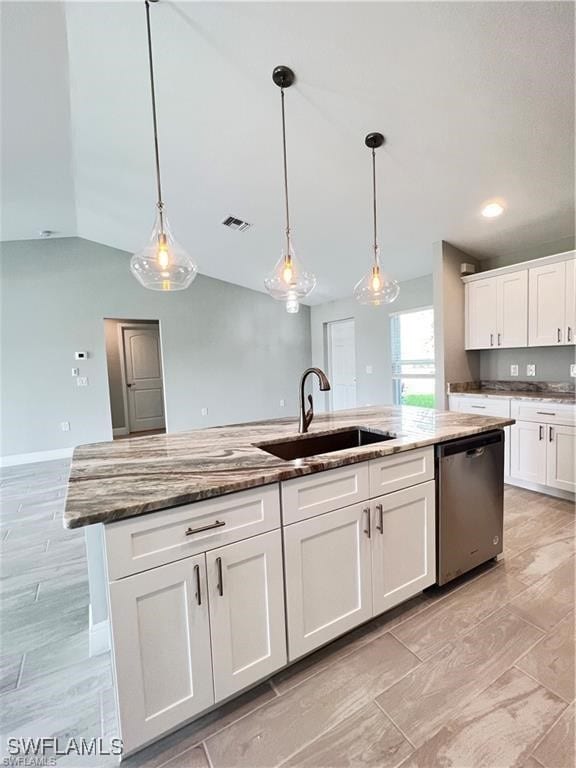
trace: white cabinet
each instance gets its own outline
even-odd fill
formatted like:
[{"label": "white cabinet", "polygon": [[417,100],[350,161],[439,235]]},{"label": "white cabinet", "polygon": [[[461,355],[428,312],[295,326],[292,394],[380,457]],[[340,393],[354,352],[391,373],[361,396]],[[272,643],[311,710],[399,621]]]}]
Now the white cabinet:
[{"label": "white cabinet", "polygon": [[565,341],[566,285],[566,262],[557,262],[529,269],[529,346],[545,346],[556,345]]},{"label": "white cabinet", "polygon": [[497,312],[497,281],[493,278],[487,278],[466,284],[465,291],[466,321],[466,349],[486,349],[494,346],[496,332],[495,328]]},{"label": "white cabinet", "polygon": [[435,485],[434,480],[375,499],[372,503],[373,512],[372,575],[373,611],[375,615],[385,611],[435,583],[436,577],[435,536]]},{"label": "white cabinet", "polygon": [[541,484],[546,484],[546,425],[535,422],[518,421],[511,428],[511,468],[510,473],[511,477],[530,482]]},{"label": "white cabinet", "polygon": [[289,657],[291,661],[351,629],[372,616],[370,533],[370,505],[369,502],[332,511],[286,527],[284,533],[288,642]]},{"label": "white cabinet", "polygon": [[566,285],[565,308],[565,344],[576,344],[576,260],[571,260],[566,262]]},{"label": "white cabinet", "polygon": [[110,600],[115,670],[122,738],[127,753],[154,739],[212,705],[214,700],[205,558],[203,554],[110,583]]},{"label": "white cabinet", "polygon": [[576,427],[567,425],[547,425],[547,485],[565,491],[576,492],[576,453],[575,449],[576,439]]},{"label": "white cabinet", "polygon": [[215,700],[219,701],[269,675],[287,663],[286,650],[281,532],[277,530],[225,546],[207,553],[207,563]]}]

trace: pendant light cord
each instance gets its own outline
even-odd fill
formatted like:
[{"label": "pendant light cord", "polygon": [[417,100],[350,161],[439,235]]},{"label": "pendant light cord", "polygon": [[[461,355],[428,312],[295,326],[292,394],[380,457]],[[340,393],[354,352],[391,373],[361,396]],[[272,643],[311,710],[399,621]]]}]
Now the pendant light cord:
[{"label": "pendant light cord", "polygon": [[286,245],[287,249],[286,256],[290,258],[290,228],[289,205],[288,185],[287,164],[286,130],[285,115],[285,101],[284,88],[281,88],[281,105],[282,125],[283,147],[284,188],[285,198],[286,233]]},{"label": "pendant light cord", "polygon": [[162,197],[160,166],[158,133],[156,103],[154,74],[152,44],[151,30],[149,1],[145,0],[148,51],[151,98],[153,123],[154,145],[157,186],[157,205],[159,213],[160,225],[161,233],[164,234],[164,220],[163,211],[164,205]]},{"label": "pendant light cord", "polygon": [[373,245],[374,251],[374,257],[375,265],[378,266],[378,254],[377,231],[377,217],[376,194],[376,182],[375,159],[375,149],[372,147],[372,160],[373,194],[373,229],[374,241]]}]

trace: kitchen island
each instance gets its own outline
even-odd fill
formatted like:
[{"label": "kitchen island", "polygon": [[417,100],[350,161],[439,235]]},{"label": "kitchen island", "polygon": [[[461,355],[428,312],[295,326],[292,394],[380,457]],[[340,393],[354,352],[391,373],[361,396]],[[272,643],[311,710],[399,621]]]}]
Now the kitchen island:
[{"label": "kitchen island", "polygon": [[[103,529],[106,592],[110,607],[116,692],[125,754],[129,754],[232,697],[335,638],[412,597],[436,582],[436,491],[434,445],[509,426],[513,420],[406,407],[373,407],[322,415],[315,418],[308,436],[298,436],[295,419],[276,420],[82,446],[74,453],[64,520],[68,527],[93,526]],[[271,455],[289,438],[303,454],[310,441],[327,438],[333,442],[361,427],[368,444],[290,460]]]}]

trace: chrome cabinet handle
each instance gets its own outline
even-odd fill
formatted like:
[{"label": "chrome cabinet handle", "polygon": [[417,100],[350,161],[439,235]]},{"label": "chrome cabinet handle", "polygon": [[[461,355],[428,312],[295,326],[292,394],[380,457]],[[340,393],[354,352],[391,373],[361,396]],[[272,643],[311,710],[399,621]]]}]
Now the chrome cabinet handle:
[{"label": "chrome cabinet handle", "polygon": [[572,341],[572,329],[569,325],[567,328],[567,341],[570,342]]},{"label": "chrome cabinet handle", "polygon": [[195,564],[194,569],[196,584],[196,591],[195,595],[198,605],[202,604],[201,590],[200,573],[200,566]]},{"label": "chrome cabinet handle", "polygon": [[474,405],[474,404],[470,407],[480,409],[486,409],[486,406],[484,405]]},{"label": "chrome cabinet handle", "polygon": [[501,346],[501,333],[498,333],[497,336],[497,342],[498,346]]},{"label": "chrome cabinet handle", "polygon": [[536,413],[539,415],[555,416],[556,415],[555,412],[545,412],[537,411]]},{"label": "chrome cabinet handle", "polygon": [[382,534],[383,534],[383,504],[379,504],[375,506],[378,513],[378,521],[376,525],[377,530]]},{"label": "chrome cabinet handle", "polygon": [[543,433],[544,429],[543,425],[539,425],[539,441],[543,440]]},{"label": "chrome cabinet handle", "polygon": [[367,521],[367,528],[364,529],[364,534],[365,532],[370,540],[371,536],[371,511],[369,507],[364,509],[363,508],[363,513],[367,514],[366,515]]},{"label": "chrome cabinet handle", "polygon": [[216,520],[215,523],[193,529],[189,527],[185,532],[186,536],[213,529],[225,526],[227,522],[221,521]]},{"label": "chrome cabinet handle", "polygon": [[553,428],[554,427],[550,426],[548,427],[549,431],[549,442],[552,442],[554,437]]},{"label": "chrome cabinet handle", "polygon": [[216,562],[218,577],[217,586],[217,590],[220,596],[223,596],[223,585],[222,562],[222,558],[217,556]]},{"label": "chrome cabinet handle", "polygon": [[493,344],[493,333],[491,333],[490,336],[490,345],[492,348]]},{"label": "chrome cabinet handle", "polygon": [[561,341],[561,330],[559,327],[557,330],[557,342],[560,343]]}]

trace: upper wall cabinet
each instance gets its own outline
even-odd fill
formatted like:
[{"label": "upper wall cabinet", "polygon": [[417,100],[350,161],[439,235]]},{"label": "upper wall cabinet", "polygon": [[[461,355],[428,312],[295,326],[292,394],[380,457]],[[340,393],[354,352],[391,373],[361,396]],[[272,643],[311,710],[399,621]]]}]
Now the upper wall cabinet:
[{"label": "upper wall cabinet", "polygon": [[498,276],[484,278],[467,284],[465,289],[466,297],[466,349],[506,348],[527,346],[528,338],[528,270],[523,270]]},{"label": "upper wall cabinet", "polygon": [[466,349],[516,348],[530,346],[556,346],[576,343],[576,260],[571,253],[526,262],[520,267],[507,267],[471,277],[465,278],[465,303]]}]

